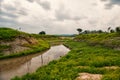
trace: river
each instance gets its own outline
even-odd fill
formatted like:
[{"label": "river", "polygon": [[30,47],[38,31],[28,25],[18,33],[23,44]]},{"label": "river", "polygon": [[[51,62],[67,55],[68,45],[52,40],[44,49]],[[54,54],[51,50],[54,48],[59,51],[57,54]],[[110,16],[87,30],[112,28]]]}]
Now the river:
[{"label": "river", "polygon": [[34,72],[40,67],[44,65],[47,65],[50,61],[58,59],[62,56],[65,56],[70,50],[63,45],[56,45],[58,46],[53,46],[47,51],[42,54],[40,53],[30,55],[17,58],[10,59],[0,60],[0,80],[9,80],[14,77],[17,76],[21,76],[27,74],[25,73],[30,73]]}]

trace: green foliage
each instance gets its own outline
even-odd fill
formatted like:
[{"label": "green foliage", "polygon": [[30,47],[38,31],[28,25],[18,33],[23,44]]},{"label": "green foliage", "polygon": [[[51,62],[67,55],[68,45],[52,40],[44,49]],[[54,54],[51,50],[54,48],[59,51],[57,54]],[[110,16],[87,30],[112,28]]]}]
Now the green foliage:
[{"label": "green foliage", "polygon": [[[118,69],[107,69],[103,67],[110,66],[120,66],[120,51],[116,51],[111,49],[100,47],[102,46],[96,46],[92,47],[83,42],[78,42],[68,41],[68,42],[64,44],[70,48],[71,48],[71,51],[65,56],[58,60],[55,60],[51,62],[47,65],[39,68],[35,73],[29,74],[26,75],[20,78],[17,77],[11,80],[74,80],[78,75],[78,73],[86,72],[96,74],[100,74],[104,75],[103,78],[103,80],[118,80],[120,79],[119,74],[120,76],[120,70]],[[112,74],[112,73],[116,73],[114,74]]]}]

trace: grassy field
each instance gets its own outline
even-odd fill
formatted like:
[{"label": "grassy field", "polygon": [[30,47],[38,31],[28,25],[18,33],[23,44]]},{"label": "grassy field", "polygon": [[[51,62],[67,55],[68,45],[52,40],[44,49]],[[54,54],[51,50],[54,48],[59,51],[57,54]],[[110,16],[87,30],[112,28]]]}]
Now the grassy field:
[{"label": "grassy field", "polygon": [[[64,44],[69,47],[71,50],[67,55],[58,60],[50,62],[47,66],[44,66],[38,69],[35,73],[29,74],[26,75],[20,78],[19,77],[15,77],[15,78],[11,80],[75,80],[78,75],[78,73],[82,73],[85,72],[95,74],[102,74],[102,80],[120,80],[120,57],[120,51],[109,49],[111,48],[107,48],[100,46],[89,46],[87,43],[83,42],[68,41],[68,42]],[[113,67],[114,65],[115,69],[113,68],[105,68],[108,67]]]},{"label": "grassy field", "polygon": [[120,48],[120,35],[116,33],[110,33],[92,34],[82,34],[75,37],[74,40],[70,40],[73,38],[57,37],[59,36],[49,35],[45,35],[29,34],[8,28],[0,28],[0,41],[12,41],[17,37],[21,35],[25,37],[30,37],[28,36],[35,38],[39,41],[39,44],[33,45],[26,45],[26,46],[31,48],[31,50],[27,50],[19,53],[13,54],[7,56],[3,56],[3,55],[1,52],[4,49],[10,48],[12,46],[4,45],[0,45],[0,55],[0,59],[10,58],[22,56],[27,55],[32,53],[36,53],[47,49],[51,46],[49,45],[63,44],[63,43],[72,50],[65,56],[58,60],[55,60],[49,63],[48,65],[41,67],[35,72],[31,74],[27,74],[21,77],[22,78],[16,77],[11,80],[75,80],[78,76],[79,73],[84,73],[101,74],[102,76],[102,80],[120,80],[120,50],[115,49],[118,48]]}]

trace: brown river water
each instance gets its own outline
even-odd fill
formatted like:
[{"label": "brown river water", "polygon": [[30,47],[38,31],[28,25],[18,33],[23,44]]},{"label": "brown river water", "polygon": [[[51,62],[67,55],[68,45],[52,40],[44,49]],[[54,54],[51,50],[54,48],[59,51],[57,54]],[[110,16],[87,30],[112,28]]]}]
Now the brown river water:
[{"label": "brown river water", "polygon": [[63,45],[58,45],[56,46],[52,46],[48,51],[44,52],[42,53],[44,54],[39,53],[26,56],[17,58],[10,59],[0,60],[0,80],[9,80],[14,77],[17,76],[21,76],[27,74],[25,73],[30,73],[34,72],[40,67],[44,65],[47,65],[50,61],[59,59],[61,56],[65,56],[70,50]]}]

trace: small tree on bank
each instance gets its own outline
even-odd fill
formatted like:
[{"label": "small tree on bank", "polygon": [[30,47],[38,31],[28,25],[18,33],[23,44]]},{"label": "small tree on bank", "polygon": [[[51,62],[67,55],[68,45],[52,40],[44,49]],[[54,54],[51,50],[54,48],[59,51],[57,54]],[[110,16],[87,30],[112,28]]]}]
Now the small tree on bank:
[{"label": "small tree on bank", "polygon": [[45,35],[47,33],[44,31],[39,32],[40,35]]},{"label": "small tree on bank", "polygon": [[77,30],[79,34],[82,32],[82,29],[78,28]]}]

